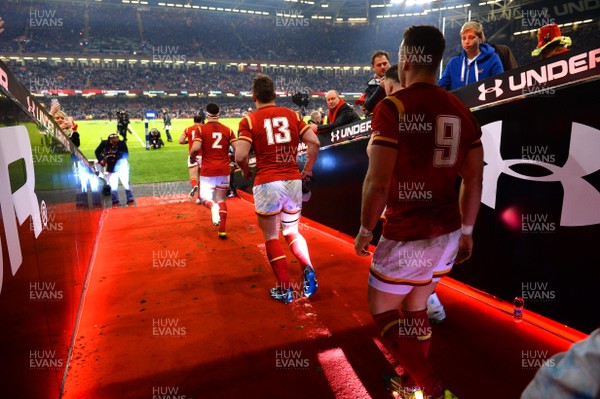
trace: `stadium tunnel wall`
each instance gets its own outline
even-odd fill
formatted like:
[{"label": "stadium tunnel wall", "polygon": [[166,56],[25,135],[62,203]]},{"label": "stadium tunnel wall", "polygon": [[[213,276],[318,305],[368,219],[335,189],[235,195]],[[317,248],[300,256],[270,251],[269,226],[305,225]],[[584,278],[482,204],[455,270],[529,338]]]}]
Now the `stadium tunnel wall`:
[{"label": "stadium tunnel wall", "polygon": [[0,218],[2,273],[0,277],[0,353],[2,397],[39,398],[56,398],[60,397],[76,326],[79,308],[85,288],[85,283],[106,199],[101,194],[102,181],[93,173],[87,160],[60,130],[46,111],[15,78],[4,63],[0,62]]},{"label": "stadium tunnel wall", "polygon": [[[595,248],[600,232],[600,115],[597,109],[597,97],[600,92],[600,48],[593,47],[579,52],[572,51],[545,61],[536,62],[463,88],[454,93],[471,109],[482,127],[485,158],[483,199],[474,233],[475,248],[472,259],[454,269],[451,277],[511,303],[516,296],[524,297],[525,308],[586,333],[600,327],[600,299],[597,288],[600,277],[600,253]],[[362,185],[368,166],[366,150],[371,123],[362,121],[319,136],[322,147],[313,170],[314,181],[309,184],[311,199],[303,205],[302,215],[353,237],[359,231]],[[237,186],[251,193],[251,184],[238,177]],[[375,245],[381,232],[380,222],[375,231]],[[544,77],[545,82],[536,81],[535,75]]]}]

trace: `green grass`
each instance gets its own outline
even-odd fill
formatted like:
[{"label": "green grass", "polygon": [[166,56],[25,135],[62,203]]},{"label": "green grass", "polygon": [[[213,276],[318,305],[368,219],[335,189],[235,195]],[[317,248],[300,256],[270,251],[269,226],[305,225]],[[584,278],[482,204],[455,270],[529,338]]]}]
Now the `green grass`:
[{"label": "green grass", "polygon": [[[167,142],[162,120],[150,121],[149,129],[156,128],[161,132],[161,136],[166,146],[158,150],[145,150],[145,136],[144,123],[138,120],[132,121],[130,128],[134,130],[140,138],[141,142],[133,134],[128,133],[129,160],[131,167],[130,178],[132,184],[152,183],[187,180],[189,177],[187,163],[188,145],[178,145],[178,139],[185,128],[193,124],[193,119],[173,119],[172,124],[171,135],[174,142]],[[116,133],[116,121],[111,122],[105,121],[77,121],[81,140],[80,150],[89,159],[96,159],[94,152],[102,139],[106,139],[109,134]],[[225,118],[220,121],[237,132],[240,118]]]}]

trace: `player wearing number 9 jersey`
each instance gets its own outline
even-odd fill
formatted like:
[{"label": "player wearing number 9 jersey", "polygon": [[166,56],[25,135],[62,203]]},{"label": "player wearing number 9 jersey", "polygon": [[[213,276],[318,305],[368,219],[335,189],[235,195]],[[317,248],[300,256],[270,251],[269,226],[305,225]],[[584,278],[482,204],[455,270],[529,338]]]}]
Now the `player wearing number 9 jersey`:
[{"label": "player wearing number 9 jersey", "polygon": [[480,128],[468,108],[454,96],[438,86],[425,83],[417,83],[388,97],[375,111],[372,122],[373,133],[372,146],[383,146],[394,149],[397,153],[387,203],[387,207],[383,233],[386,238],[398,241],[407,241],[432,238],[457,230],[461,225],[461,219],[456,192],[456,178],[470,149],[481,146],[480,138],[481,134]]},{"label": "player wearing number 9 jersey", "polygon": [[236,136],[232,129],[222,124],[218,120],[220,110],[218,104],[211,103],[207,105],[207,122],[199,127],[199,133],[195,138],[189,154],[192,159],[201,151],[203,155],[202,166],[200,173],[200,187],[199,202],[211,210],[213,223],[218,227],[218,236],[222,239],[226,239],[226,227],[227,207],[225,202],[226,194],[229,184],[230,165],[229,154],[229,145],[236,141]]},{"label": "player wearing number 9 jersey", "polygon": [[[373,135],[369,150],[369,165],[363,186],[360,230],[355,239],[355,251],[362,256],[370,255],[366,250],[383,209],[387,205],[383,232],[373,256],[368,282],[369,311],[380,330],[383,342],[407,373],[392,384],[398,393],[406,393],[397,386],[415,385],[423,389],[425,397],[436,399],[456,398],[444,385],[427,359],[431,330],[427,313],[427,300],[434,290],[440,277],[450,272],[454,263],[460,263],[470,257],[473,243],[471,235],[480,205],[483,169],[483,152],[480,140],[481,130],[468,109],[455,97],[436,85],[436,70],[444,53],[445,41],[441,32],[434,26],[411,26],[404,33],[399,52],[398,71],[402,89],[380,102],[375,109],[372,121]],[[459,193],[455,190],[458,176],[462,177]]]},{"label": "player wearing number 9 jersey", "polygon": [[[252,93],[257,109],[241,120],[239,127],[239,140],[234,144],[236,161],[247,179],[250,175],[248,161],[249,151],[253,146],[256,159],[256,174],[253,190],[255,209],[260,227],[264,235],[267,255],[278,282],[270,292],[272,298],[287,304],[293,300],[293,292],[288,274],[288,264],[280,243],[277,217],[281,212],[281,231],[292,252],[298,260],[303,274],[303,294],[308,297],[315,293],[317,289],[316,275],[310,259],[307,245],[304,238],[298,231],[302,202],[301,179],[312,177],[312,168],[317,157],[319,148],[319,142],[316,136],[295,112],[289,109],[275,105],[275,91],[273,82],[267,75],[258,75],[253,81]],[[301,174],[299,171],[296,157],[300,140],[307,145],[307,161]]]}]

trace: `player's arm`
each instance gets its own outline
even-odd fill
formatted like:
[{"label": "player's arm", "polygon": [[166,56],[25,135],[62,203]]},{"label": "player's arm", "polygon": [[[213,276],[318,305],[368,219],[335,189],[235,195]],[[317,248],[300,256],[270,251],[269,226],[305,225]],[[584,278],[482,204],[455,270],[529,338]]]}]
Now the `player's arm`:
[{"label": "player's arm", "polygon": [[199,138],[193,140],[192,146],[190,150],[190,159],[191,163],[194,163],[197,155],[199,155],[201,150],[202,142]]},{"label": "player's arm", "polygon": [[301,137],[302,142],[304,142],[307,146],[307,159],[300,177],[304,178],[308,176],[311,177],[312,175],[312,170],[317,158],[319,153],[320,143],[317,136],[310,127],[306,126],[305,131]]},{"label": "player's arm", "polygon": [[250,118],[247,116],[240,121],[238,132],[238,139],[232,143],[235,155],[235,162],[242,171],[242,174],[245,179],[249,179],[251,175],[249,168],[249,156],[252,145],[252,135]]},{"label": "player's arm", "polygon": [[455,263],[459,264],[465,261],[471,257],[473,245],[472,236],[472,230],[476,220],[480,205],[482,192],[483,166],[483,148],[479,140],[474,148],[470,149],[462,166],[459,173],[462,179],[459,196],[459,204],[461,216],[462,232],[458,254]]},{"label": "player's arm", "polygon": [[235,161],[238,166],[242,171],[243,177],[247,180],[250,176],[249,163],[249,155],[252,144],[249,141],[241,139],[239,139],[231,143],[234,149],[235,155]]},{"label": "player's arm", "polygon": [[372,121],[373,131],[368,150],[369,164],[363,185],[361,208],[361,227],[355,239],[355,250],[358,255],[364,256],[369,255],[367,248],[373,237],[372,232],[378,221],[386,205],[388,196],[390,182],[393,176],[396,165],[399,139],[396,129],[399,114],[403,112],[403,107],[395,105],[392,101],[384,100],[376,106]]},{"label": "player's arm", "polygon": [[187,137],[185,129],[184,132],[180,135],[179,140],[178,139],[179,144],[187,144],[188,142]]},{"label": "player's arm", "polygon": [[397,149],[385,146],[373,145],[370,151],[368,170],[363,185],[361,208],[361,228],[355,240],[355,250],[358,255],[364,256],[369,254],[366,249],[372,239],[372,231],[375,227],[385,207],[387,201],[390,183],[396,163],[397,153]]}]

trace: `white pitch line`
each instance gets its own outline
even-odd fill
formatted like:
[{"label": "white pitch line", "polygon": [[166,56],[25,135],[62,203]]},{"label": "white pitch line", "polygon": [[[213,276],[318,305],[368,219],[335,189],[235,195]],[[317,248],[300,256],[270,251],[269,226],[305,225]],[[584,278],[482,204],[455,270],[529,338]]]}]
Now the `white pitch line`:
[{"label": "white pitch line", "polygon": [[140,143],[142,147],[146,148],[146,143],[142,141],[136,132],[132,127],[128,126],[128,130],[132,133],[133,133]]}]

